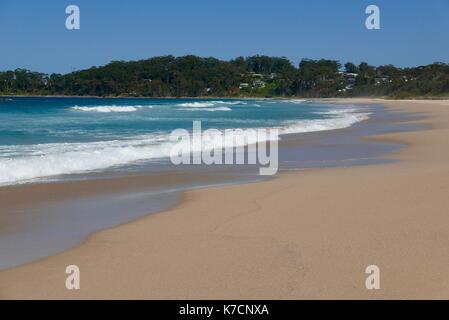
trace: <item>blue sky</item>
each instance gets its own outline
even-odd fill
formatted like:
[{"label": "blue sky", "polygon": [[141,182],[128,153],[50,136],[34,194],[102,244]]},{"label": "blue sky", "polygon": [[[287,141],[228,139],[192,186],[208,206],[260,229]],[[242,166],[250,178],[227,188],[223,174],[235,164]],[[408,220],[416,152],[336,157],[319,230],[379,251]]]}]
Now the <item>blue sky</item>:
[{"label": "blue sky", "polygon": [[[193,54],[227,59],[257,54],[286,56],[296,64],[303,58],[325,58],[357,62],[365,61],[377,65],[391,63],[400,66],[413,66],[431,63],[435,61],[449,62],[449,0],[227,0],[69,0],[24,1],[20,0],[0,0],[0,70],[14,69],[20,67],[48,73],[55,72],[63,73],[96,65],[102,65],[114,60],[133,60],[168,54],[178,55]],[[65,7],[71,4],[79,5],[81,12],[81,30],[69,31],[65,28]],[[377,4],[381,10],[381,30],[366,30],[365,25],[365,8],[370,4]]]}]

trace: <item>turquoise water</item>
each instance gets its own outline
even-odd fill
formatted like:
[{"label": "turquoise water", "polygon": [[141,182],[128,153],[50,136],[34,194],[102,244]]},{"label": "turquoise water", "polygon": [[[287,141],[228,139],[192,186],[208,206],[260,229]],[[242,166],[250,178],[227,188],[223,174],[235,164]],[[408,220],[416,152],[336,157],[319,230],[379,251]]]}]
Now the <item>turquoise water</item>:
[{"label": "turquoise water", "polygon": [[83,98],[0,98],[0,185],[7,185],[39,181],[44,178],[99,172],[113,168],[127,167],[153,161],[167,157],[173,144],[168,137],[173,130],[182,128],[192,131],[192,121],[201,120],[203,129],[270,128],[278,128],[281,134],[286,134],[341,129],[345,128],[368,118],[369,114],[353,106],[340,107],[315,103],[303,100],[173,99],[117,99]]}]

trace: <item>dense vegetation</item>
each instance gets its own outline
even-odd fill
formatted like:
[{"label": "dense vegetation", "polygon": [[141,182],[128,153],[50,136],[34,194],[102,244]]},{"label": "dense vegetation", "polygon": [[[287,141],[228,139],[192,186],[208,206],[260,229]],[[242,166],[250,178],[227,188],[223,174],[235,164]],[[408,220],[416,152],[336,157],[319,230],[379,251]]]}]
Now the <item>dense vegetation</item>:
[{"label": "dense vegetation", "polygon": [[395,98],[414,97],[433,97],[449,95],[449,64],[439,63],[412,68],[397,68],[391,65],[375,67],[363,62],[358,66],[347,62],[343,67],[338,61],[328,60],[302,60],[297,68],[286,58],[262,56],[240,57],[230,61],[223,61],[213,58],[203,58],[195,56],[174,57],[169,55],[145,60],[128,62],[115,61],[101,67],[96,67],[63,75],[59,74],[48,75],[21,69],[13,71],[0,72],[0,95],[65,95],[88,96],[117,96],[176,97],[239,96],[288,97],[292,96],[311,97],[359,96],[387,96]]}]

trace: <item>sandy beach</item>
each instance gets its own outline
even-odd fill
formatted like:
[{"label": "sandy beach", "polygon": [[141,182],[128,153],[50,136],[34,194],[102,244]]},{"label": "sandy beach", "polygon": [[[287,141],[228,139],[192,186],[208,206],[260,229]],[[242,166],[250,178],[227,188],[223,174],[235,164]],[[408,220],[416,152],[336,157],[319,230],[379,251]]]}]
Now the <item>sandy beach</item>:
[{"label": "sandy beach", "polygon": [[[427,118],[418,122],[427,126],[425,130],[387,134],[368,138],[402,143],[408,146],[392,156],[400,161],[387,164],[341,168],[315,169],[280,174],[277,179],[257,183],[227,186],[187,191],[176,208],[146,217],[121,226],[96,233],[79,246],[43,260],[0,272],[0,299],[449,299],[449,197],[449,101],[389,101],[368,99],[336,100],[353,103],[381,103],[398,112],[424,113]],[[370,265],[378,265],[381,273],[381,290],[366,290],[365,285],[365,268]],[[81,290],[69,291],[65,287],[67,265],[78,265],[81,271]],[[35,186],[35,194],[45,191]],[[60,197],[71,190],[60,190]]]}]

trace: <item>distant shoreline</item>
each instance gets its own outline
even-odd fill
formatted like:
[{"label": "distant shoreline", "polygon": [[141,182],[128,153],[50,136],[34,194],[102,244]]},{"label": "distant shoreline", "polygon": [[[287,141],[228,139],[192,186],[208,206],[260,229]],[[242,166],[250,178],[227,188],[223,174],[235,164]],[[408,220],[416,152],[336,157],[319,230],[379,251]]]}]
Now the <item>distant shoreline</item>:
[{"label": "distant shoreline", "polygon": [[0,99],[3,98],[65,98],[73,98],[106,99],[165,99],[169,100],[180,99],[309,99],[304,97],[293,97],[289,98],[285,97],[268,97],[246,96],[242,97],[238,96],[202,96],[194,97],[190,96],[172,97],[168,97],[164,96],[160,97],[134,96],[130,97],[126,96],[87,96],[65,95],[0,95]]},{"label": "distant shoreline", "polygon": [[273,57],[260,55],[224,60],[211,57],[207,58],[191,55],[177,57],[169,55],[134,61],[113,61],[104,65],[76,71],[65,74],[47,74],[25,69],[19,69],[0,72],[0,94],[20,96],[74,96],[114,98],[138,98],[145,97],[174,99],[183,97],[202,99],[218,97],[241,98],[247,97],[256,98],[349,98],[354,97],[375,98],[388,97],[396,99],[423,98],[449,98],[449,64],[437,62],[428,65],[404,68],[387,65],[374,66],[362,61],[359,65],[349,62],[344,64],[338,60],[321,59],[317,60],[303,58],[298,65],[284,57]]},{"label": "distant shoreline", "polygon": [[[404,99],[382,96],[365,96],[343,97],[339,96],[331,97],[311,97],[301,96],[283,97],[284,96],[275,97],[242,96],[200,96],[194,97],[190,96],[172,97],[168,97],[164,96],[160,97],[134,96],[130,97],[126,96],[90,96],[62,95],[0,95],[0,101],[5,98],[74,98],[97,99],[165,99],[169,100],[182,99],[232,99],[249,99],[272,100],[288,100],[303,99],[321,101],[331,101],[345,99],[349,100],[352,99],[378,99],[396,101],[403,101]],[[443,101],[449,99],[446,97],[428,97],[423,96],[419,97],[412,97],[405,100],[412,100],[416,101],[425,100],[441,100]]]}]

